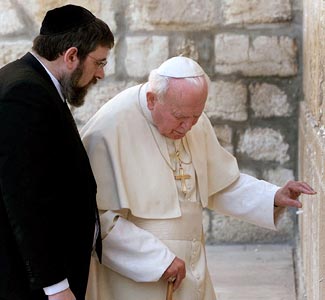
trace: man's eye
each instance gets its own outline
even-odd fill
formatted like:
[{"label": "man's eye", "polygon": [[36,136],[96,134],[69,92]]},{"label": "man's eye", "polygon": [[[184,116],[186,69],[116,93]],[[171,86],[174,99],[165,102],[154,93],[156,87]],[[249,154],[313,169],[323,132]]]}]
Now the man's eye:
[{"label": "man's eye", "polygon": [[96,64],[99,68],[103,68],[107,65],[107,61],[103,61],[101,62],[97,61]]}]

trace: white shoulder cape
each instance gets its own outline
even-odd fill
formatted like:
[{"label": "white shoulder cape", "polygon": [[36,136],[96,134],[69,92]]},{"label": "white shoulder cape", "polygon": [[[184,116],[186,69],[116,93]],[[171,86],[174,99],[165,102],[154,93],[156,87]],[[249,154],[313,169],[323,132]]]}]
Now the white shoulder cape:
[{"label": "white shoulder cape", "polygon": [[[142,113],[139,105],[138,96],[145,97],[145,89],[138,85],[125,90],[104,105],[89,121],[81,131],[81,136],[89,157],[96,180],[98,189],[97,193],[98,209],[103,210],[118,210],[124,208],[129,208],[134,216],[143,218],[158,219],[174,218],[181,216],[179,201],[175,201],[178,197],[173,173],[164,160],[154,140],[147,121]],[[213,203],[209,203],[209,197],[233,183],[240,176],[236,160],[233,156],[220,146],[210,122],[205,114],[202,114],[198,122],[186,135],[196,173],[200,197],[203,207],[212,207]],[[154,133],[165,157],[169,157],[165,138],[154,128]]]}]

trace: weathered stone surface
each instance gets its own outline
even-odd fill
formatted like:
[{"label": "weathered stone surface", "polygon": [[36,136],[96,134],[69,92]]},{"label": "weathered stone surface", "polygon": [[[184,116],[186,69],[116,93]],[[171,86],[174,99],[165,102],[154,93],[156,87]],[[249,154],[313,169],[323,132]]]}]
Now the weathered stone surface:
[{"label": "weathered stone surface", "polygon": [[292,3],[292,10],[294,11],[298,11],[300,13],[304,12],[303,11],[303,2],[305,1],[301,0],[294,0]]},{"label": "weathered stone surface", "polygon": [[205,209],[203,211],[203,222],[202,220],[203,227],[203,231],[206,239],[209,238],[210,232],[210,214],[209,210]]},{"label": "weathered stone surface", "polygon": [[289,180],[293,180],[295,179],[294,175],[293,170],[280,167],[275,168],[277,169],[270,169],[263,171],[263,178],[268,181],[279,186],[282,186],[286,184]]},{"label": "weathered stone surface", "polygon": [[220,144],[228,151],[233,154],[234,152],[234,147],[232,143],[232,137],[233,131],[231,127],[227,125],[218,125],[220,126],[214,125],[216,126],[213,126],[217,137]]},{"label": "weathered stone surface", "polygon": [[212,28],[218,23],[218,10],[217,1],[209,0],[203,0],[199,1],[193,0],[180,0],[176,1],[170,0],[165,1],[153,0],[131,0],[126,13],[126,17],[130,25],[130,30],[155,30],[159,29],[176,30],[176,29],[183,30],[202,30]]},{"label": "weathered stone surface", "polygon": [[116,54],[116,49],[114,46],[109,52],[108,58],[107,60],[108,62],[104,69],[105,72],[105,76],[112,75],[115,73],[116,69],[116,62],[115,64],[116,57],[115,52]]},{"label": "weathered stone surface", "polygon": [[1,52],[0,61],[0,67],[20,57],[24,54],[31,49],[32,43],[33,42],[29,41],[20,40],[16,42],[0,42],[0,54]]},{"label": "weathered stone surface", "polygon": [[57,1],[51,0],[47,1],[23,0],[16,0],[17,4],[16,11],[19,12],[20,18],[22,20],[24,20],[24,25],[28,28],[26,28],[33,37],[37,35],[41,26],[41,23],[46,13],[46,11],[55,7],[58,6]]},{"label": "weathered stone surface", "polygon": [[[84,7],[88,9],[93,13],[98,16],[101,10],[101,0],[94,0],[90,1],[86,0],[76,0],[72,2],[67,0],[45,0],[47,1],[39,0],[15,0],[19,5],[21,9],[21,13],[23,13],[30,22],[31,20],[34,24],[34,28],[38,34],[39,28],[44,17],[47,11],[54,8],[65,5],[70,4],[79,5]],[[109,15],[109,10],[104,14]]]},{"label": "weathered stone surface", "polygon": [[258,160],[276,161],[280,163],[283,163],[289,160],[290,158],[288,154],[289,145],[285,142],[283,137],[281,133],[270,128],[255,128],[246,130],[240,137],[238,148],[238,152],[244,153],[253,159]]},{"label": "weathered stone surface", "polygon": [[[96,12],[96,16],[98,17],[108,24],[112,32],[114,33],[118,30],[117,25],[115,17],[115,14],[120,11],[121,2],[118,0],[113,0],[107,1],[103,0],[105,1],[97,1],[100,2],[100,7],[98,12]],[[88,3],[91,1],[87,1]]]},{"label": "weathered stone surface", "polygon": [[247,89],[245,85],[239,82],[234,83],[230,82],[220,81],[215,82],[211,82],[210,91],[207,101],[205,109],[206,114],[210,117],[216,117],[224,120],[243,121],[247,119],[247,109],[246,105],[247,99]]},{"label": "weathered stone surface", "polygon": [[182,41],[179,41],[179,46],[177,46],[175,50],[176,54],[176,55],[180,55],[188,57],[193,59],[194,60],[198,61],[199,57],[199,53],[198,48],[194,40],[190,39],[183,39],[182,37]]},{"label": "weathered stone surface", "polygon": [[22,21],[17,14],[16,8],[14,6],[9,0],[4,0],[0,2],[0,35],[16,34],[21,32],[23,30],[24,26],[23,22]]},{"label": "weathered stone surface", "polygon": [[316,121],[319,121],[323,124],[325,124],[324,114],[325,108],[325,102],[323,98],[325,94],[325,69],[322,67],[325,63],[325,56],[323,55],[325,47],[324,43],[325,37],[325,20],[324,16],[325,12],[325,6],[323,1],[318,0],[314,1],[304,1],[304,21],[306,25],[304,29],[304,41],[303,45],[304,51],[304,69],[303,78],[305,99],[309,105],[309,109],[314,116]]},{"label": "weathered stone surface", "polygon": [[222,74],[241,73],[248,76],[272,76],[276,75],[281,77],[290,76],[297,74],[297,60],[296,62],[297,49],[295,41],[291,38],[284,36],[275,36],[271,37],[267,36],[260,36],[256,38],[250,43],[250,39],[248,35],[227,34],[219,34],[215,36],[215,71]]},{"label": "weathered stone surface", "polygon": [[90,89],[86,97],[84,105],[78,108],[71,107],[72,112],[77,124],[78,128],[81,129],[84,124],[108,101],[120,92],[125,89],[131,86],[138,84],[137,82],[113,82],[106,80],[105,81],[101,81]]},{"label": "weathered stone surface", "polygon": [[284,242],[289,240],[293,237],[294,233],[294,223],[290,216],[290,211],[287,211],[279,221],[278,227],[278,231],[274,231],[256,226],[240,220],[231,217],[227,217],[213,213],[211,217],[211,233],[209,242],[214,243],[233,243],[246,243],[252,241],[255,243],[262,243],[271,240],[275,242]]},{"label": "weathered stone surface", "polygon": [[243,35],[226,33],[224,34],[219,34],[215,36],[215,50],[216,60],[217,64],[225,64],[234,65],[243,63],[248,60],[249,52],[249,35]]},{"label": "weathered stone surface", "polygon": [[325,172],[324,168],[325,156],[325,139],[320,130],[320,126],[317,126],[314,117],[309,109],[307,102],[302,102],[300,107],[301,117],[299,124],[299,161],[300,179],[307,182],[317,191],[317,195],[313,196],[301,195],[301,199],[303,203],[303,212],[299,217],[303,262],[303,266],[305,277],[307,299],[323,299],[325,288],[323,285],[323,280],[318,278],[325,268],[325,262],[323,257],[325,252],[325,245],[323,238],[325,231],[324,213],[325,207]]},{"label": "weathered stone surface", "polygon": [[258,178],[257,173],[253,170],[245,168],[242,169],[241,167],[240,172],[257,178]]},{"label": "weathered stone surface", "polygon": [[305,102],[301,102],[300,111],[299,134],[299,161],[300,179],[309,183],[317,191],[317,195],[313,196],[302,196],[303,204],[303,214],[299,216],[302,252],[306,299],[313,299],[318,300],[325,299],[325,282],[323,274],[325,273],[325,240],[324,242],[325,228],[324,214],[325,208],[325,150],[325,122],[324,115],[325,103],[324,99],[325,91],[325,72],[324,68],[325,58],[325,17],[325,3],[321,0],[308,0],[303,1],[304,23],[303,38],[304,72],[304,98]]},{"label": "weathered stone surface", "polygon": [[285,116],[289,116],[292,110],[288,101],[288,98],[285,92],[281,90],[276,86],[271,84],[264,83],[260,84],[250,84],[249,88],[251,99],[251,107],[256,117],[262,117]]},{"label": "weathered stone surface", "polygon": [[291,4],[289,0],[279,0],[275,1],[263,0],[257,0],[253,1],[249,0],[222,0],[223,13],[224,21],[226,25],[235,24],[246,24],[267,23],[271,23],[287,21],[291,19]]},{"label": "weathered stone surface", "polygon": [[127,37],[126,40],[127,48],[127,52],[125,60],[125,65],[126,71],[129,76],[136,77],[143,77],[149,74],[152,69],[159,67],[160,64],[168,58],[168,37],[162,36],[155,36],[151,37],[145,36],[141,36],[139,37]]}]

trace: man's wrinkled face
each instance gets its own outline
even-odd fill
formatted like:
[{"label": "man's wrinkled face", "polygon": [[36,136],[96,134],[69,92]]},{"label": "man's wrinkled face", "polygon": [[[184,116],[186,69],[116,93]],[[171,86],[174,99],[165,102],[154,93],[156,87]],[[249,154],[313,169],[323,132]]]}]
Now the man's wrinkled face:
[{"label": "man's wrinkled face", "polygon": [[64,95],[66,96],[68,102],[72,105],[78,107],[83,105],[88,90],[92,85],[96,84],[98,79],[104,78],[104,68],[107,63],[107,57],[109,49],[105,47],[98,47],[97,49],[89,54],[84,61],[80,62],[74,71],[70,75],[68,74],[63,75],[60,81]]},{"label": "man's wrinkled face", "polygon": [[154,123],[160,133],[165,136],[172,139],[179,139],[185,136],[186,133],[196,124],[204,109],[207,96],[207,85],[205,84],[203,88],[197,86],[182,79],[172,79],[170,83],[169,87],[162,101],[158,101],[157,96],[150,92],[147,93],[148,108],[151,112]]}]

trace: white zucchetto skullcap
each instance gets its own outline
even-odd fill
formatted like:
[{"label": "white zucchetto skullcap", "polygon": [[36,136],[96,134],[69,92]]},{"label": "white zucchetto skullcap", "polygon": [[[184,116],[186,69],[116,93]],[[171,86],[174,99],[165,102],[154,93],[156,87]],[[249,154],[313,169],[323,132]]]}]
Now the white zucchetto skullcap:
[{"label": "white zucchetto skullcap", "polygon": [[178,57],[173,57],[163,62],[157,70],[157,73],[162,76],[177,78],[181,78],[196,77],[204,75],[205,73],[198,63],[191,59],[186,57],[180,56],[176,56]]}]

